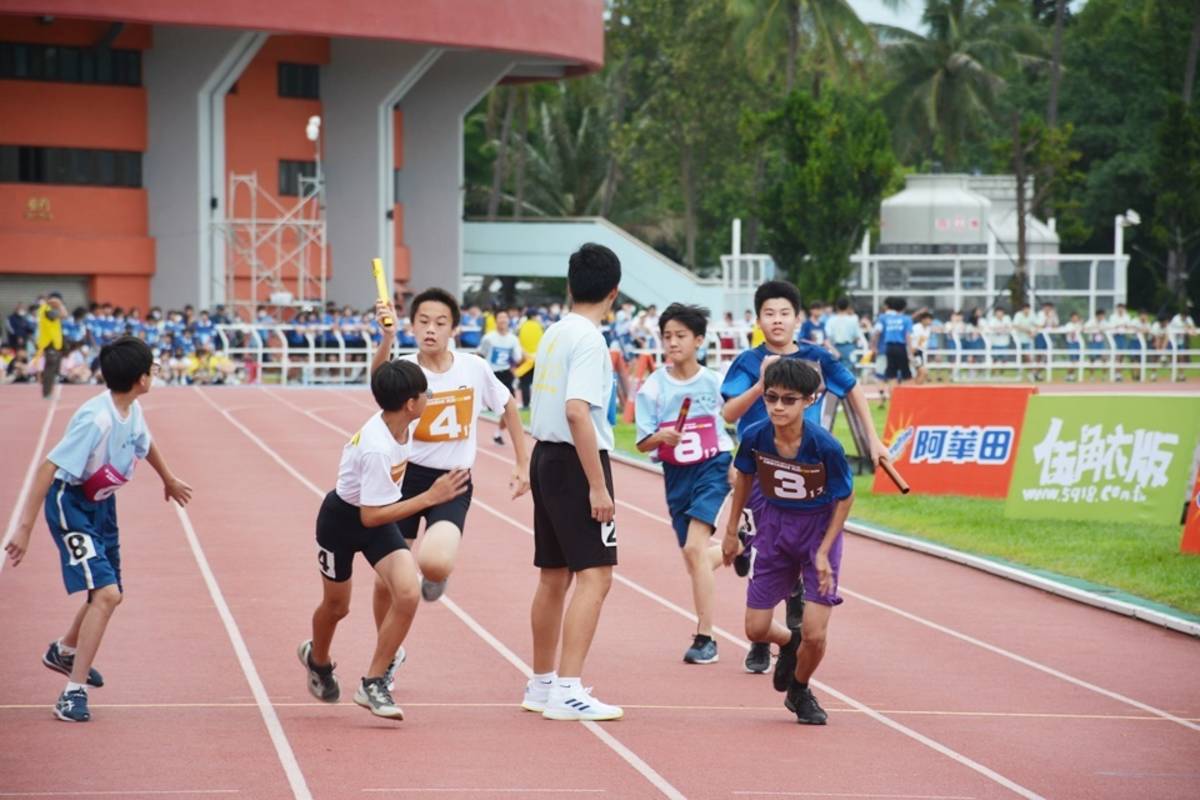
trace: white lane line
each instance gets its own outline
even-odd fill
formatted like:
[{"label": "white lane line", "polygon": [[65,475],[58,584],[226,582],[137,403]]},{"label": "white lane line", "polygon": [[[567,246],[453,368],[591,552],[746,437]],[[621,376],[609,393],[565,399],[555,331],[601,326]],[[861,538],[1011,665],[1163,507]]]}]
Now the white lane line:
[{"label": "white lane line", "polygon": [[186,510],[177,504],[173,504],[184,530],[188,542],[228,636],[271,739],[295,800],[313,800],[296,758],[259,675],[240,630],[228,606],[201,546]]},{"label": "white lane line", "polygon": [[368,788],[360,790],[365,793],[441,794],[516,794],[520,795],[533,794],[596,794],[605,793],[606,789],[577,789],[573,788],[561,789],[539,788],[473,788],[456,787],[452,788]]},{"label": "white lane line", "polygon": [[[1042,663],[922,617],[866,595],[850,590],[843,583],[838,587],[843,593],[914,622],[978,647],[1079,687],[1085,689],[1191,729],[1200,731],[1200,724],[1196,723],[1140,701],[1073,676]],[[617,504],[631,509],[668,527],[672,522],[665,517],[636,507],[618,500]],[[503,456],[480,449],[487,455],[510,464],[514,463]]]},{"label": "white lane line", "polygon": [[[586,721],[581,724],[640,773],[665,796],[673,800],[686,800],[685,796],[681,793],[643,760],[594,722]],[[443,594],[442,601],[463,623],[523,674],[527,678],[533,675],[532,669],[510,649],[483,627],[447,596]],[[262,449],[319,496],[324,497],[324,493],[292,468],[267,445],[230,416],[224,415]],[[351,432],[328,423],[328,427],[348,437]],[[207,401],[220,411],[218,406],[206,397]]]},{"label": "white lane line", "polygon": [[[813,679],[812,683],[830,695],[886,726],[908,737],[978,773],[1027,800],[1041,800],[1041,796],[984,765],[900,723],[824,683]],[[659,604],[692,621],[696,621],[695,615],[676,604],[614,571],[614,579],[640,593]],[[472,502],[518,529],[533,537],[534,531],[529,527],[475,497]],[[713,632],[745,650],[749,650],[749,643],[714,625]]]},{"label": "white lane line", "polygon": [[241,791],[237,789],[185,789],[183,790],[82,790],[11,792],[0,791],[0,797],[52,798],[79,797],[103,797],[114,796],[118,797],[141,796],[193,796],[237,794]]},{"label": "white lane line", "polygon": [[11,540],[15,534],[17,524],[26,504],[35,473],[42,462],[42,455],[53,416],[57,409],[61,393],[61,386],[55,386],[35,448],[8,520],[3,538],[0,542],[0,572],[8,561],[2,550]]},{"label": "white lane line", "polygon": [[845,793],[823,792],[779,791],[735,791],[731,793],[736,796],[763,797],[800,797],[823,798],[865,798],[885,800],[975,800],[974,796],[946,795],[885,794],[873,793]]}]

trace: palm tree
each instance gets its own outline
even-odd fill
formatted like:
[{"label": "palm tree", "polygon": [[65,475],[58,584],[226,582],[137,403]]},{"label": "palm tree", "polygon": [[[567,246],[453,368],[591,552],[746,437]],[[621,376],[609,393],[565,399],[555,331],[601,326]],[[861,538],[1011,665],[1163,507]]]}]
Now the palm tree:
[{"label": "palm tree", "polygon": [[928,29],[927,36],[891,26],[876,26],[891,73],[896,76],[896,83],[884,100],[892,119],[898,153],[905,158],[936,155],[939,148],[948,168],[959,168],[964,143],[981,136],[985,120],[993,114],[996,95],[1006,86],[1006,76],[1019,67],[1045,63],[1043,34],[1033,26],[1016,0],[929,0],[923,19]]}]

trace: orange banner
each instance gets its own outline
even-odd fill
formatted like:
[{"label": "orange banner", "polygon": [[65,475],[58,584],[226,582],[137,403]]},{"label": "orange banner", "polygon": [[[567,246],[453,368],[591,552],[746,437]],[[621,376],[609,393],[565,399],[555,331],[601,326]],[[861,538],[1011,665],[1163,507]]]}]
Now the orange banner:
[{"label": "orange banner", "polygon": [[1200,473],[1198,473],[1195,484],[1190,496],[1185,518],[1185,523],[1180,548],[1181,552],[1196,554],[1200,554]]},{"label": "orange banner", "polygon": [[[1003,498],[1007,495],[1029,397],[1036,392],[1036,387],[972,387],[942,386],[920,387],[900,386],[893,393],[883,440],[890,450],[893,463],[911,486],[913,493],[960,495]],[[881,472],[877,470],[873,487],[875,493],[897,494],[899,489]]]}]

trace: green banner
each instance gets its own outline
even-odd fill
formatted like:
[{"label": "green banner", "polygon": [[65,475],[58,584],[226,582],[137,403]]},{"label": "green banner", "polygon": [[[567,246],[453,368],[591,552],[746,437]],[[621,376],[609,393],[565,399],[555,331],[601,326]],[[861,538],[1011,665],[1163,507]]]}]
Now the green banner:
[{"label": "green banner", "polygon": [[1189,489],[1188,483],[1200,438],[1200,396],[1115,395],[1038,395],[1030,397],[1005,509],[1005,517],[1033,519],[1046,518],[1090,520],[1118,520],[1168,524],[1177,523]]}]

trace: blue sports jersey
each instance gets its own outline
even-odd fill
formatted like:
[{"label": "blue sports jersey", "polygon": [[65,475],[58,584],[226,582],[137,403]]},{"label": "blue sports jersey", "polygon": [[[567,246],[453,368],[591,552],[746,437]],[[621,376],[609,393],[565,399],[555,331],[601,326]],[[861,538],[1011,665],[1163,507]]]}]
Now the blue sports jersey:
[{"label": "blue sports jersey", "polygon": [[775,428],[768,419],[749,427],[743,436],[733,464],[740,473],[755,475],[764,498],[768,503],[782,508],[801,509],[819,508],[849,497],[854,492],[850,469],[842,444],[828,431],[804,421],[800,443],[795,458],[781,458],[775,445]]},{"label": "blue sports jersey", "polygon": [[814,321],[807,319],[800,328],[799,339],[803,342],[809,342],[818,344],[822,344],[826,337],[826,331],[823,323]]},{"label": "blue sports jersey", "polygon": [[876,330],[880,331],[882,344],[906,344],[907,337],[911,335],[913,328],[912,319],[906,315],[890,310],[880,316],[876,324]]},{"label": "blue sports jersey", "polygon": [[63,439],[46,457],[58,467],[54,477],[74,485],[84,484],[103,467],[109,466],[127,481],[132,475],[136,460],[145,458],[150,448],[151,438],[139,404],[135,401],[131,406],[127,418],[121,419],[110,392],[106,391],[85,402],[73,415]]},{"label": "blue sports jersey", "polygon": [[[854,374],[838,357],[821,347],[801,343],[796,352],[783,356],[789,358],[798,358],[811,363],[821,373],[823,388],[840,398],[845,397],[857,384]],[[763,343],[757,347],[744,351],[732,362],[721,386],[721,393],[726,400],[739,396],[751,388],[759,379],[762,362],[771,354]],[[760,397],[737,422],[737,431],[740,438],[752,424],[767,420],[767,410]],[[816,426],[821,426],[821,403],[814,403],[805,412],[805,421]]]},{"label": "blue sports jersey", "polygon": [[726,432],[721,413],[723,401],[720,390],[720,378],[714,371],[703,367],[689,380],[675,379],[665,367],[654,371],[637,392],[635,405],[637,433],[637,440],[642,441],[663,428],[676,426],[685,397],[691,399],[689,410],[683,429],[684,437],[676,448],[660,447],[651,457],[678,466],[686,466],[708,460],[733,449],[733,443]]},{"label": "blue sports jersey", "polygon": [[460,326],[460,343],[463,348],[476,348],[479,346],[483,330],[481,317],[479,317],[467,314],[462,316]]}]

